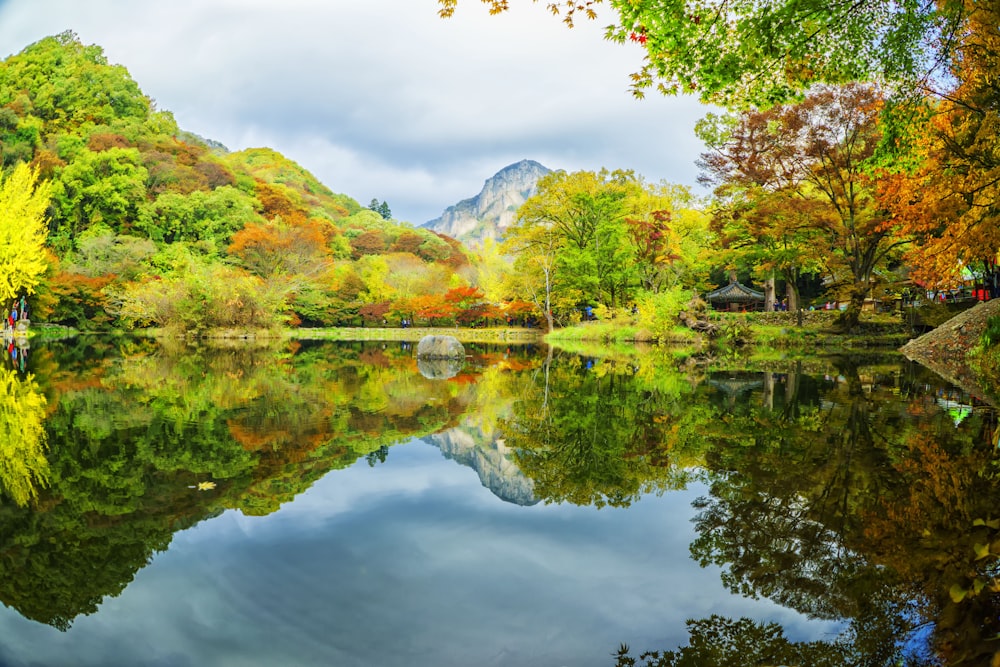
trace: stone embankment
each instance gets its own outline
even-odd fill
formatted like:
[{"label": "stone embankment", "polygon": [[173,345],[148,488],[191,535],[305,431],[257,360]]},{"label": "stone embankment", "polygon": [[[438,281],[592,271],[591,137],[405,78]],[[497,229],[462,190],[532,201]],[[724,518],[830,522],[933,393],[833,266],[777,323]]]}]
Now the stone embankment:
[{"label": "stone embankment", "polygon": [[927,367],[986,402],[996,405],[995,392],[987,389],[969,367],[967,357],[970,350],[977,345],[990,317],[1000,314],[1000,298],[979,304],[957,315],[926,334],[910,341],[899,350],[907,357]]}]

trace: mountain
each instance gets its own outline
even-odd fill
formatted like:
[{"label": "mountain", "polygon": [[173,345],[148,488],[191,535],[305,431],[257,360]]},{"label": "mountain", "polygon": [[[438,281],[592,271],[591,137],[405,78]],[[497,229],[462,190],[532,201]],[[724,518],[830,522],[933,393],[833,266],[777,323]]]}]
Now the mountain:
[{"label": "mountain", "polygon": [[507,166],[485,181],[483,188],[477,196],[467,199],[447,208],[440,217],[425,223],[422,227],[457,239],[469,246],[481,246],[485,238],[501,239],[506,230],[514,221],[517,210],[525,200],[535,193],[537,180],[552,171],[534,160],[524,160]]},{"label": "mountain", "polygon": [[477,428],[465,426],[451,429],[423,437],[423,441],[440,449],[445,457],[475,470],[484,486],[500,499],[521,506],[535,505],[538,501],[534,494],[534,482],[525,476],[511,459],[502,438],[490,437]]}]

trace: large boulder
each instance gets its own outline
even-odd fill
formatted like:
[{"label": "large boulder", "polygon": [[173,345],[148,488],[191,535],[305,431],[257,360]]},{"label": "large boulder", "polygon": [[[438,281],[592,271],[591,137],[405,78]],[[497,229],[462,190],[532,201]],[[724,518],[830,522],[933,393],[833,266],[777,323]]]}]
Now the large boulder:
[{"label": "large boulder", "polygon": [[424,337],[419,341],[416,355],[418,359],[433,360],[465,360],[465,350],[461,343],[453,336],[447,336],[429,335]]}]

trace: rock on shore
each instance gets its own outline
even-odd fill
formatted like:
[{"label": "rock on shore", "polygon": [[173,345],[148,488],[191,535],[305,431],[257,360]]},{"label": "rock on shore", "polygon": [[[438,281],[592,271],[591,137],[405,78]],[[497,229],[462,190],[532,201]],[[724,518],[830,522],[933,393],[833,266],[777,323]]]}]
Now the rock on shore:
[{"label": "rock on shore", "polygon": [[977,345],[990,317],[1000,314],[1000,299],[981,303],[957,315],[926,334],[910,341],[899,350],[907,357],[931,369],[950,382],[959,386],[993,405],[995,400],[989,397],[995,392],[986,390],[982,383],[982,379],[977,377],[968,366],[967,355],[970,350]]}]

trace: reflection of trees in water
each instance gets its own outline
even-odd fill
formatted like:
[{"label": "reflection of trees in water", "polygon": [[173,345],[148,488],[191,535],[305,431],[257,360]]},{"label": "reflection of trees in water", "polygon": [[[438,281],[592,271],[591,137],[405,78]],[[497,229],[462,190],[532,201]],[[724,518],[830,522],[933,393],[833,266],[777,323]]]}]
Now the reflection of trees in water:
[{"label": "reflection of trees in water", "polygon": [[[330,470],[345,467],[372,452],[384,456],[386,446],[447,427],[468,406],[468,393],[449,384],[422,379],[408,355],[386,356],[386,365],[370,365],[359,358],[363,351],[347,350],[342,356],[318,346],[203,351],[186,349],[172,354],[146,342],[123,343],[120,352],[99,340],[94,348],[71,343],[65,357],[40,347],[32,362],[44,369],[49,413],[42,423],[43,400],[35,387],[39,408],[35,424],[49,442],[49,486],[30,507],[0,506],[0,600],[29,618],[65,629],[77,615],[93,613],[105,596],[119,594],[156,551],[166,549],[175,532],[234,507],[248,514],[267,514],[297,495]],[[27,405],[24,381],[6,385],[21,410]],[[9,419],[6,428],[24,428],[26,419]]]},{"label": "reflection of trees in water", "polygon": [[[701,563],[721,566],[725,585],[741,595],[768,598],[812,617],[847,620],[849,629],[827,648],[847,665],[944,664],[993,664],[999,622],[996,594],[989,589],[996,583],[1000,558],[1000,523],[981,520],[998,516],[997,457],[991,443],[996,416],[981,411],[959,428],[931,401],[901,385],[902,372],[882,390],[849,359],[838,360],[839,381],[829,382],[813,400],[803,401],[800,392],[786,390],[802,380],[788,375],[783,406],[772,400],[747,401],[719,412],[715,427],[707,431],[705,480],[710,484],[710,494],[698,500],[697,537],[690,550]],[[644,658],[650,666],[760,664],[740,658],[733,662],[706,660],[760,632],[760,627],[714,618],[691,622],[690,646]],[[820,661],[788,661],[790,643],[780,640],[763,664],[839,664]],[[930,629],[921,642],[914,631]],[[634,664],[626,653],[618,665]],[[744,639],[727,636],[737,627]]]},{"label": "reflection of trees in water", "polygon": [[763,665],[799,665],[811,667],[844,667],[863,664],[856,662],[849,642],[840,639],[832,641],[796,642],[788,639],[778,623],[761,623],[745,618],[734,620],[712,614],[709,618],[687,621],[689,645],[674,650],[642,652],[637,659],[632,656],[627,645],[622,645],[617,654],[616,667],[633,667],[640,664],[646,667],[759,667]]},{"label": "reflection of trees in water", "polygon": [[535,496],[548,502],[568,502],[585,505],[625,507],[647,493],[682,487],[686,480],[686,473],[672,461],[665,445],[670,439],[668,433],[673,427],[666,410],[675,404],[680,386],[660,378],[660,386],[636,377],[636,367],[630,363],[599,362],[595,367],[591,360],[579,357],[561,357],[554,364],[551,355],[537,372],[512,378],[516,385],[511,390],[516,397],[509,417],[501,421],[500,427],[521,471],[533,481]]},{"label": "reflection of trees in water", "polygon": [[4,495],[23,507],[37,497],[37,487],[46,485],[48,479],[48,462],[45,456],[46,435],[43,424],[46,402],[32,375],[22,379],[17,371],[0,368],[0,487]]}]

